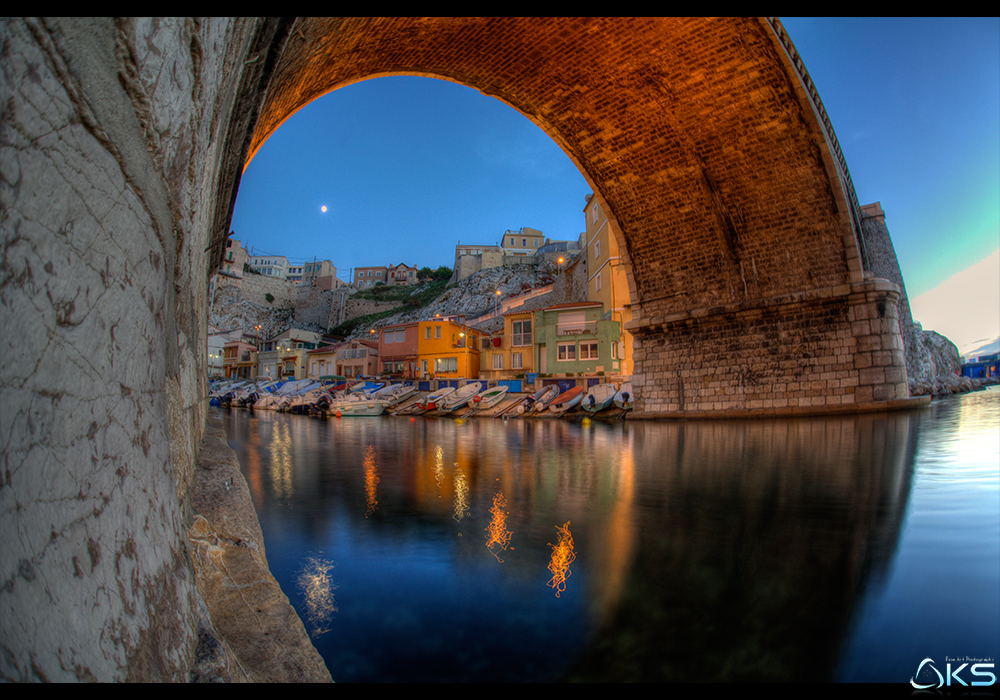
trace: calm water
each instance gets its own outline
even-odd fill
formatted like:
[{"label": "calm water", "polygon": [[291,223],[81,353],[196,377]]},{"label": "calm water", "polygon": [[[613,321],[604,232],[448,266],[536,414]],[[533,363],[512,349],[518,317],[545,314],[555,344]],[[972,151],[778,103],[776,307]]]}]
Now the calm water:
[{"label": "calm water", "polygon": [[982,659],[1000,676],[1000,393],[994,389],[935,401],[929,408],[901,413],[800,420],[582,423],[559,420],[430,419],[397,417],[322,419],[268,412],[221,411],[231,445],[237,451],[260,518],[269,562],[337,681],[878,681],[908,684],[926,657],[944,674],[946,660]]}]

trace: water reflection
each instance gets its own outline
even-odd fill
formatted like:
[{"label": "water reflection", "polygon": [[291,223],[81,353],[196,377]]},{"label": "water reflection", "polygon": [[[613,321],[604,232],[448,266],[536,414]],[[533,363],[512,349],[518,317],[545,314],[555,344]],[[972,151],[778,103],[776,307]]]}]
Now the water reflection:
[{"label": "water reflection", "polygon": [[507,503],[501,491],[494,496],[492,508],[490,509],[491,521],[487,528],[486,547],[500,563],[504,561],[493,549],[497,545],[502,550],[507,550],[513,532],[506,529],[506,520],[507,514],[505,510]]},{"label": "water reflection", "polygon": [[372,514],[377,505],[377,487],[380,481],[377,472],[377,465],[375,464],[374,447],[370,445],[366,451],[363,464],[366,502],[367,504],[366,517]]},{"label": "water reflection", "polygon": [[561,597],[561,593],[565,591],[566,585],[566,580],[571,574],[569,566],[575,559],[574,545],[572,535],[568,528],[571,522],[567,522],[561,527],[557,527],[558,533],[558,540],[556,545],[549,545],[552,549],[552,556],[548,568],[553,576],[547,585],[555,589],[555,597]]},{"label": "water reflection", "polygon": [[[897,585],[893,566],[903,532],[913,533],[912,497],[915,466],[931,460],[917,484],[944,476],[967,445],[980,443],[994,474],[960,477],[996,497],[995,401],[992,423],[972,434],[942,436],[929,411],[795,420],[593,424],[587,427],[561,420],[471,421],[373,419],[326,421],[291,415],[252,416],[236,411],[224,414],[231,444],[237,449],[260,516],[272,569],[300,569],[309,552],[330,551],[338,562],[338,612],[318,645],[336,680],[717,680],[826,680],[844,672],[844,658],[857,658],[905,683],[925,655],[916,649],[938,630],[906,635],[906,654],[895,639],[892,660],[884,638],[863,643],[866,601]],[[989,526],[975,535],[975,547],[948,540],[953,566],[969,567],[1000,539]],[[937,604],[937,594],[923,593],[901,617]],[[963,427],[983,420],[955,407]],[[987,654],[977,649],[946,649],[943,653]],[[288,452],[273,447],[290,436]],[[987,568],[984,581],[1000,579]],[[484,542],[468,533],[487,532]]]},{"label": "water reflection", "polygon": [[317,637],[330,631],[330,624],[333,616],[338,610],[334,599],[333,592],[337,587],[331,579],[330,572],[334,567],[333,562],[314,556],[309,556],[297,578],[298,589],[303,593],[306,609],[306,615],[300,615],[303,619],[313,637]]}]

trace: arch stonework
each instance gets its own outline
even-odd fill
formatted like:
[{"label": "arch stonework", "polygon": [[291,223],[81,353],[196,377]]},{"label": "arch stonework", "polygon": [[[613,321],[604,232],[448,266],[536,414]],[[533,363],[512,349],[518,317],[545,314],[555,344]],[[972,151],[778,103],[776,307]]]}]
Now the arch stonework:
[{"label": "arch stonework", "polygon": [[889,283],[866,279],[854,191],[820,101],[779,22],[769,18],[317,18],[299,18],[275,31],[274,67],[261,91],[260,110],[246,149],[246,164],[287,117],[323,94],[364,79],[392,74],[438,77],[475,88],[515,108],[550,136],[579,168],[603,206],[620,243],[631,294],[637,415],[653,416],[710,412],[797,412],[865,407],[908,397],[906,370],[896,313],[899,289]]}]

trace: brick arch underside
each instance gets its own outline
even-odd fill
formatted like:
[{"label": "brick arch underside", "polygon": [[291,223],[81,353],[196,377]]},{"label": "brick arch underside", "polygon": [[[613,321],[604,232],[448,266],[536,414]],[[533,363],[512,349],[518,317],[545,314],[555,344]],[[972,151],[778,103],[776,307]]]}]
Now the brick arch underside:
[{"label": "brick arch underside", "polygon": [[810,115],[803,111],[766,25],[757,19],[543,20],[420,18],[386,19],[298,19],[286,41],[249,149],[251,154],[293,113],[329,91],[376,75],[430,75],[467,85],[511,105],[544,130],[578,166],[609,212],[631,263],[632,296],[646,317],[842,284],[849,278],[845,241],[854,242],[821,152],[822,137]]},{"label": "brick arch underside", "polygon": [[[863,280],[849,209],[821,129],[768,23],[760,18],[527,19],[439,18],[302,18],[291,24],[268,84],[248,149],[249,159],[291,114],[325,93],[365,79],[389,75],[431,76],[461,83],[500,100],[522,113],[552,138],[579,168],[606,210],[625,256],[634,319],[627,326],[635,338],[633,381],[640,414],[825,410],[908,397],[896,311],[897,288]],[[868,364],[875,350],[884,352],[877,373]]]}]

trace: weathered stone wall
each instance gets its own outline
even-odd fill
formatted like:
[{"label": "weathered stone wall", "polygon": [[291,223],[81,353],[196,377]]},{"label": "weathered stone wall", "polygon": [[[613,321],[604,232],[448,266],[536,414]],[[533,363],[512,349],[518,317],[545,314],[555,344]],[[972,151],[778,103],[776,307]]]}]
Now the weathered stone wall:
[{"label": "weathered stone wall", "polygon": [[198,595],[184,541],[195,455],[204,423],[207,263],[221,152],[252,23],[220,19],[0,19],[2,130],[0,141],[0,192],[3,257],[0,287],[0,407],[3,429],[0,475],[0,677],[10,680],[186,680],[198,638]]},{"label": "weathered stone wall", "polygon": [[786,414],[855,410],[908,398],[906,367],[898,326],[898,287],[882,279],[864,283],[778,298],[768,305],[719,307],[626,324],[635,336],[634,354],[638,368],[632,376],[636,394],[636,418],[707,413]]}]

